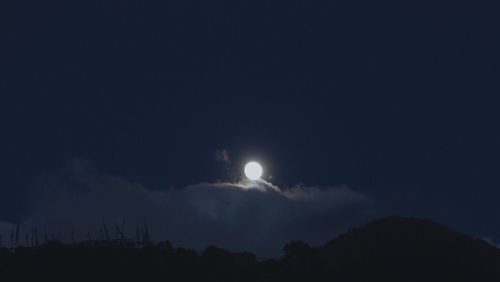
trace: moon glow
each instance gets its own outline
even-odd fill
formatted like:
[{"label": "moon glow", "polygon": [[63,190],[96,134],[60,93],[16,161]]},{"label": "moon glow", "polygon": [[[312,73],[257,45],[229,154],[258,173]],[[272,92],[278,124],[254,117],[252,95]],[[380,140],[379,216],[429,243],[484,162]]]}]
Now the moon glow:
[{"label": "moon glow", "polygon": [[256,180],[261,178],[263,171],[262,166],[258,163],[253,161],[251,162],[250,162],[245,165],[244,172],[247,178],[248,178],[251,180]]}]

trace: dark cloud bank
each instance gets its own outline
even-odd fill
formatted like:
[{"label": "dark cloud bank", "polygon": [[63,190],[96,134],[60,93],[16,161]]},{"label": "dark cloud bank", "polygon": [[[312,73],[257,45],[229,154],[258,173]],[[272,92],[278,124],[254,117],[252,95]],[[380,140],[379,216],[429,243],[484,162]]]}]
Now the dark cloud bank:
[{"label": "dark cloud bank", "polygon": [[[137,226],[147,224],[153,240],[170,240],[174,245],[200,249],[212,244],[235,251],[250,251],[262,256],[280,256],[282,245],[291,240],[304,240],[314,245],[323,243],[348,227],[366,220],[370,215],[372,203],[369,198],[346,187],[327,187],[323,188],[300,186],[289,188],[279,188],[266,181],[230,183],[204,183],[179,189],[151,190],[138,183],[133,183],[121,178],[110,175],[98,173],[89,163],[81,160],[75,160],[58,172],[45,175],[35,186],[32,215],[21,223],[21,229],[27,230],[33,226],[52,232],[74,233],[77,240],[86,239],[89,231],[94,237],[104,225],[113,226],[125,224],[125,229],[128,237],[134,237]],[[0,222],[0,230],[4,238],[8,238],[12,225]]]}]

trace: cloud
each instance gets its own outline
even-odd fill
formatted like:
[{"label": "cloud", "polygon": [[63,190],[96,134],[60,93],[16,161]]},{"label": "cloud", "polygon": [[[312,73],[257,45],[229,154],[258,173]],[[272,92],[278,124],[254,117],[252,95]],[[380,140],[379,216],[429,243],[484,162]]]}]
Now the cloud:
[{"label": "cloud", "polygon": [[133,237],[137,226],[147,224],[153,239],[158,240],[170,240],[174,245],[192,248],[200,250],[211,244],[235,251],[252,251],[263,257],[280,256],[283,245],[290,240],[303,240],[313,244],[321,244],[353,224],[366,220],[371,208],[371,200],[364,195],[345,187],[327,187],[323,188],[300,186],[283,189],[264,181],[232,183],[203,183],[178,189],[154,190],[112,175],[98,173],[89,163],[76,159],[59,172],[45,175],[33,190],[34,200],[33,214],[23,222],[22,229],[28,229],[33,226],[52,232],[75,233],[78,240],[85,239],[89,231],[94,237],[105,224],[111,229],[124,222],[126,231],[129,237]]},{"label": "cloud", "polygon": [[500,248],[500,244],[496,243],[491,237],[483,237],[482,240],[493,246],[497,248]]},{"label": "cloud", "polygon": [[216,150],[215,155],[215,159],[218,161],[223,162],[227,164],[229,164],[231,163],[230,154],[228,150],[227,149],[224,149],[220,150]]}]

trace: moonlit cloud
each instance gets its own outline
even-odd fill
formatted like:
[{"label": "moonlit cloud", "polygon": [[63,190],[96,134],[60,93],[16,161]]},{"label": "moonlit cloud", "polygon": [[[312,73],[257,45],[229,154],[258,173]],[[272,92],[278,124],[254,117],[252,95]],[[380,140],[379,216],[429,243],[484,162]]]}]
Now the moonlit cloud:
[{"label": "moonlit cloud", "polygon": [[498,247],[496,248],[500,248],[500,244],[499,244],[496,242],[490,237],[483,237],[482,240],[493,246]]},{"label": "moonlit cloud", "polygon": [[223,162],[227,164],[230,164],[231,162],[230,154],[228,150],[227,149],[224,149],[220,150],[216,150],[215,155],[215,159],[218,161]]},{"label": "moonlit cloud", "polygon": [[156,190],[149,189],[138,183],[133,183],[122,178],[96,172],[90,164],[80,160],[75,160],[61,171],[45,175],[35,187],[33,214],[22,223],[22,229],[28,230],[33,226],[52,232],[74,233],[78,240],[86,239],[89,232],[94,235],[105,225],[111,228],[124,223],[127,235],[133,238],[137,226],[147,224],[154,240],[170,240],[174,245],[200,249],[212,244],[235,251],[252,251],[263,257],[280,256],[283,245],[290,240],[303,240],[313,244],[322,244],[346,228],[367,219],[371,209],[371,200],[364,195],[345,187],[315,187],[299,186],[288,188],[280,188],[263,180],[234,183],[203,183],[178,189]]}]

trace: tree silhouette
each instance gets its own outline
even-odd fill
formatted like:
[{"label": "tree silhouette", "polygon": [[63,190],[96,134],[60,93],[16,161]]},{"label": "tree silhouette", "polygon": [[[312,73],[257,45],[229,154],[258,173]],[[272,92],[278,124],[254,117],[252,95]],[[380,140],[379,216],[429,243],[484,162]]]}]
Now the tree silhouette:
[{"label": "tree silhouette", "polygon": [[[484,242],[456,232],[427,220],[393,217],[375,221],[357,229],[353,229],[318,247],[312,247],[301,241],[291,241],[283,247],[283,258],[258,261],[252,253],[234,253],[215,246],[209,246],[199,254],[193,250],[173,247],[169,241],[153,242],[139,246],[132,240],[124,240],[120,235],[117,239],[77,242],[67,245],[58,240],[50,240],[39,246],[19,246],[17,239],[20,235],[19,227],[12,231],[12,244],[18,247],[12,249],[0,248],[0,278],[4,281],[46,280],[51,281],[91,281],[95,280],[124,281],[199,281],[203,279],[211,281],[399,281],[500,281],[500,250]],[[32,233],[36,238],[36,229]],[[55,238],[62,238],[59,233]]]}]

